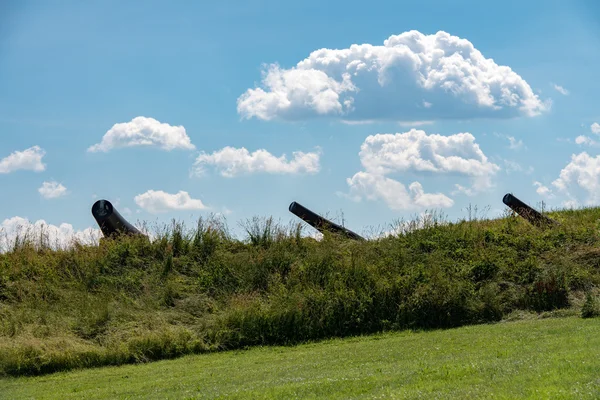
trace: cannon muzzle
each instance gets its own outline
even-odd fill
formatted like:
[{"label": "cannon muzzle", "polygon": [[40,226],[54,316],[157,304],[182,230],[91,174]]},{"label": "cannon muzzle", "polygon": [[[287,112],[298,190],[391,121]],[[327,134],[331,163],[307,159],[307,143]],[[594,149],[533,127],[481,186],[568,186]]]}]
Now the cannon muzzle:
[{"label": "cannon muzzle", "polygon": [[558,224],[557,222],[550,218],[542,214],[517,198],[513,194],[507,193],[503,198],[503,203],[509,207],[520,216],[525,219],[533,225],[539,227],[545,227]]},{"label": "cannon muzzle", "polygon": [[339,225],[320,216],[296,202],[292,202],[289,207],[289,211],[291,212],[322,233],[326,231],[342,235],[355,240],[365,240],[363,237]]},{"label": "cannon muzzle", "polygon": [[112,204],[107,200],[98,200],[92,207],[92,214],[99,226],[104,236],[108,237],[119,234],[132,235],[143,235],[140,231],[122,217]]}]

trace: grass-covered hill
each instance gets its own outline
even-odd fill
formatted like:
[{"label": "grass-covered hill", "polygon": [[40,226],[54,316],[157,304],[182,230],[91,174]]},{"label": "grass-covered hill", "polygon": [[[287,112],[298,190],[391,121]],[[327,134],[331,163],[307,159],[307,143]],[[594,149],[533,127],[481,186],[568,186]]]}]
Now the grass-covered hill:
[{"label": "grass-covered hill", "polygon": [[99,246],[75,246],[65,250],[53,250],[21,239],[10,252],[0,254],[0,375],[38,374],[80,367],[121,364],[175,357],[180,355],[269,344],[289,344],[318,339],[403,329],[440,328],[494,321],[523,310],[539,312],[569,308],[586,317],[597,314],[596,289],[600,283],[600,208],[551,212],[550,216],[561,224],[553,229],[537,229],[519,217],[510,215],[496,220],[474,220],[449,223],[436,218],[407,226],[398,234],[363,242],[347,240],[328,235],[319,241],[302,236],[300,229],[285,229],[264,219],[247,223],[248,240],[233,239],[221,222],[201,220],[190,232],[177,223],[151,241],[140,238],[103,239]]}]

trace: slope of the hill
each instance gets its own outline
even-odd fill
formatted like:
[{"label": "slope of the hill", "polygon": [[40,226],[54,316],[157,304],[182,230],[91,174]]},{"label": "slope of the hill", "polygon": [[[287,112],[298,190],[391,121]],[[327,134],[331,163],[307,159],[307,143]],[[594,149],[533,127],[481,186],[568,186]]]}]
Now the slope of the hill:
[{"label": "slope of the hill", "polygon": [[320,398],[343,399],[354,398],[451,399],[596,399],[600,397],[600,320],[571,317],[527,320],[415,333],[407,331],[396,333],[330,341],[294,347],[263,347],[241,352],[235,351],[207,355],[191,356],[176,360],[162,361],[141,366],[110,367],[56,374],[51,376],[10,378],[0,379],[0,393],[11,399],[121,399],[193,399],[230,398],[245,399]]},{"label": "slope of the hill", "polygon": [[594,315],[598,309],[593,296],[600,281],[600,208],[550,213],[561,225],[550,230],[537,229],[518,217],[447,223],[436,217],[394,236],[363,242],[350,241],[328,236],[320,241],[301,237],[299,230],[284,229],[264,220],[246,224],[250,238],[244,242],[230,238],[224,225],[204,220],[190,233],[176,224],[151,243],[142,239],[105,240],[98,246],[79,246],[59,251],[36,247],[21,241],[12,251],[0,255],[0,375],[38,374],[79,367],[112,365],[168,358],[185,354],[269,344],[288,344],[317,339],[414,328],[442,328],[498,320],[517,310],[544,311],[572,307],[574,300],[589,292],[584,315]]}]

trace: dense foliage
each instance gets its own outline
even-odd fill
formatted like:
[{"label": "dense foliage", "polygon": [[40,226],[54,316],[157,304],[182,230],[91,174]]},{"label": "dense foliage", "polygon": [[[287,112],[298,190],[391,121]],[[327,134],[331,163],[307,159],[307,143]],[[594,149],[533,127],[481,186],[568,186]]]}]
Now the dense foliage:
[{"label": "dense foliage", "polygon": [[600,208],[554,212],[549,215],[562,224],[554,229],[537,229],[515,215],[493,220],[463,220],[451,224],[437,217],[402,225],[398,233],[360,243],[328,235],[319,241],[303,236],[301,227],[285,228],[266,218],[246,222],[248,238],[242,241],[232,238],[223,224],[216,220],[200,220],[196,228],[189,231],[177,222],[152,241],[141,238],[103,239],[99,246],[79,246],[57,251],[21,239],[11,251],[0,255],[0,374],[38,374],[73,368],[147,361],[187,354],[265,344],[289,344],[316,339],[402,329],[441,328],[499,320],[516,310],[542,311],[570,307],[575,294],[588,294],[583,316],[597,315],[596,288],[600,283]]}]

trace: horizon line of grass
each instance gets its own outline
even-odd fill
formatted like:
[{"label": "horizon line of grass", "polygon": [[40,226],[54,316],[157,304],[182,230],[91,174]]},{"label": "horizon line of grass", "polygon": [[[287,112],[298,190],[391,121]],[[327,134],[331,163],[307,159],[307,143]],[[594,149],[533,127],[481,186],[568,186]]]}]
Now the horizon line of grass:
[{"label": "horizon line of grass", "polygon": [[[187,229],[185,221],[172,218],[169,223],[152,224],[138,220],[133,224],[152,241],[168,236],[170,231],[177,229],[192,236],[199,225],[207,224],[212,229],[218,229],[228,240],[244,242],[254,241],[261,236],[269,235],[268,231],[261,232],[260,229],[272,230],[277,236],[292,234],[321,240],[323,235],[304,221],[292,218],[285,224],[281,220],[275,221],[272,217],[256,216],[238,221],[237,224],[246,235],[242,237],[232,234],[225,215],[218,213],[210,213],[207,217],[197,217],[195,227]],[[50,231],[50,224],[35,225],[29,222],[25,225],[17,225],[12,228],[13,232],[8,233],[4,227],[0,227],[0,254],[15,250],[21,247],[32,247],[36,249],[67,250],[74,246],[96,246],[105,239],[98,228],[87,229],[69,238],[62,238],[56,230]],[[369,240],[377,240],[385,237],[408,234],[419,229],[426,229],[432,226],[481,221],[491,221],[518,215],[508,207],[504,206],[502,213],[493,218],[487,218],[490,206],[480,209],[475,205],[470,204],[463,209],[466,215],[451,222],[442,209],[426,209],[407,218],[396,218],[386,225],[366,226],[357,232]],[[545,209],[545,204],[542,200],[538,205],[543,216],[564,212],[584,211],[595,207],[590,206],[554,208],[550,210]],[[345,227],[345,218],[342,210],[337,215],[331,216],[327,212],[324,217]]]}]

